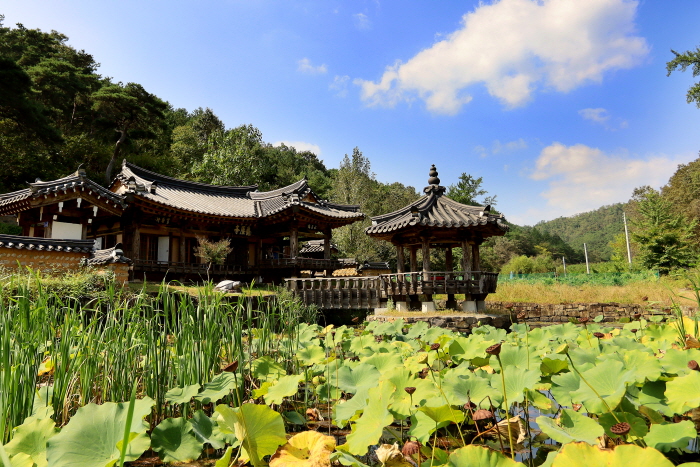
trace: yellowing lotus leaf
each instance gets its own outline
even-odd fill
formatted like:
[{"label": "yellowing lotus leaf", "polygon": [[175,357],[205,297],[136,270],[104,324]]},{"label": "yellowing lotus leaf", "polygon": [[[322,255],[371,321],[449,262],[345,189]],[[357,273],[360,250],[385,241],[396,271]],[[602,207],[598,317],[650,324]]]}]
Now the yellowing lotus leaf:
[{"label": "yellowing lotus leaf", "polygon": [[625,467],[631,466],[640,467],[672,467],[673,463],[660,452],[652,448],[644,448],[634,445],[621,445],[612,450],[603,450],[585,443],[570,443],[565,445],[555,457],[551,467],[590,467],[594,466]]},{"label": "yellowing lotus leaf", "polygon": [[324,435],[316,431],[306,431],[297,434],[290,438],[286,444],[278,448],[276,452],[271,458],[269,463],[270,467],[281,467],[285,466],[294,467],[331,467],[330,454],[335,450],[336,442],[334,437]]},{"label": "yellowing lotus leaf", "polygon": [[399,448],[397,443],[393,443],[395,445],[383,444],[376,450],[375,454],[384,467],[412,467],[412,464],[407,461]]}]

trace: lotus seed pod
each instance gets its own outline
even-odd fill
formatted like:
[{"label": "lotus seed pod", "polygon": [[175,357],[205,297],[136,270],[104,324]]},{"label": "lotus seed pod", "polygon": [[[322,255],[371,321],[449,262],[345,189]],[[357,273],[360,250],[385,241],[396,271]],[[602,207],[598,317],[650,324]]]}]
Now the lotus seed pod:
[{"label": "lotus seed pod", "polygon": [[577,412],[582,408],[582,404],[573,404],[572,406],[573,410]]},{"label": "lotus seed pod", "polygon": [[484,409],[480,409],[476,411],[475,411],[473,415],[473,419],[476,421],[489,419],[493,418],[493,414],[491,411]]},{"label": "lotus seed pod", "polygon": [[600,332],[597,332],[593,333],[594,337],[598,338],[599,339],[604,338],[604,334]]},{"label": "lotus seed pod", "polygon": [[700,371],[700,365],[696,360],[692,360],[688,362],[688,368],[695,371]]},{"label": "lotus seed pod", "polygon": [[622,422],[614,425],[610,428],[610,431],[615,434],[619,435],[623,435],[627,434],[631,430],[631,426],[627,423],[626,422]]},{"label": "lotus seed pod", "polygon": [[641,314],[637,312],[636,314],[635,312],[633,316],[634,320],[640,320],[641,316]]},{"label": "lotus seed pod", "polygon": [[635,334],[638,332],[638,329],[632,329],[631,332]]},{"label": "lotus seed pod", "polygon": [[476,408],[476,404],[474,404],[474,403],[470,401],[464,404],[464,409],[467,410],[472,410]]},{"label": "lotus seed pod", "polygon": [[416,387],[406,387],[405,386],[404,391],[410,395],[414,394],[416,390]]},{"label": "lotus seed pod", "polygon": [[519,319],[520,320],[525,318],[527,316],[525,312],[520,312],[519,314],[518,312],[517,319]]},{"label": "lotus seed pod", "polygon": [[490,355],[499,355],[501,351],[502,342],[491,346],[486,349],[486,353]]},{"label": "lotus seed pod", "polygon": [[589,319],[588,317],[582,317],[578,320],[580,324],[584,324],[588,323]]},{"label": "lotus seed pod", "polygon": [[412,457],[420,453],[420,449],[421,445],[418,441],[407,441],[404,445],[402,449],[402,454],[407,457]]},{"label": "lotus seed pod", "polygon": [[440,344],[439,343],[435,343],[430,346],[431,351],[432,350],[438,350],[440,348]]}]

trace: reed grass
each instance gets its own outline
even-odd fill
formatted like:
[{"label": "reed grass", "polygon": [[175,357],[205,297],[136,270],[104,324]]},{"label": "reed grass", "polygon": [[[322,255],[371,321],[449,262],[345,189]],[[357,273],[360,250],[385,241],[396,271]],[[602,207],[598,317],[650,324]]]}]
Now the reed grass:
[{"label": "reed grass", "polygon": [[[91,295],[83,294],[84,289],[75,288],[75,278],[69,278],[70,286],[57,287],[53,278],[48,279],[37,273],[0,275],[0,444],[9,441],[13,427],[20,425],[32,412],[36,391],[41,384],[51,383],[53,387],[50,403],[54,410],[54,418],[59,426],[65,424],[78,408],[92,402],[120,401],[130,400],[135,381],[140,381],[139,392],[156,400],[152,424],[182,408],[168,406],[164,394],[173,387],[207,383],[228,363],[238,359],[242,381],[248,381],[253,359],[268,355],[292,372],[297,370],[295,356],[300,344],[295,332],[299,322],[316,322],[316,310],[303,306],[284,291],[273,297],[257,296],[252,290],[233,298],[214,291],[211,283],[196,289],[196,296],[163,284],[155,289],[147,284],[135,293],[120,290],[107,278],[87,278],[95,289]],[[49,375],[38,376],[42,362],[52,368]],[[66,293],[66,287],[80,293]]]}]

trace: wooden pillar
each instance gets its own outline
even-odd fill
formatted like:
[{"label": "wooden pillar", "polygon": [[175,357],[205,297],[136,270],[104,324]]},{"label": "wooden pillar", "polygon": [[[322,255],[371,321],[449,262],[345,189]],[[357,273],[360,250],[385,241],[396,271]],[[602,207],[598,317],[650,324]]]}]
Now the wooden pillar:
[{"label": "wooden pillar", "polygon": [[430,272],[430,244],[428,238],[423,238],[421,246],[422,250],[422,264],[423,262],[422,268],[424,280],[429,280],[428,274],[426,274]]},{"label": "wooden pillar", "polygon": [[331,248],[332,230],[329,226],[328,228],[324,229],[323,234],[324,232],[324,259],[329,260],[331,259]]},{"label": "wooden pillar", "polygon": [[453,254],[452,247],[451,245],[446,248],[445,255],[445,263],[447,272],[452,272],[454,267],[453,266]]},{"label": "wooden pillar", "polygon": [[132,259],[136,260],[140,259],[141,241],[140,234],[140,230],[137,226],[133,231],[132,244]]},{"label": "wooden pillar", "polygon": [[299,243],[298,238],[298,227],[296,223],[293,223],[291,227],[290,244],[290,257],[295,258],[298,256],[299,246],[298,248]]},{"label": "wooden pillar", "polygon": [[397,253],[397,273],[404,273],[405,271],[405,266],[404,249],[402,245],[396,245]]},{"label": "wooden pillar", "polygon": [[479,244],[480,243],[476,242],[472,245],[472,258],[473,270],[477,271],[481,271],[480,260]]},{"label": "wooden pillar", "polygon": [[408,272],[416,272],[417,270],[417,247],[413,245],[411,246],[410,247],[410,271]]},{"label": "wooden pillar", "polygon": [[185,236],[181,234],[179,237],[179,262],[184,263],[188,262],[187,261],[186,241],[186,237]]},{"label": "wooden pillar", "polygon": [[468,272],[472,270],[472,265],[471,246],[465,239],[461,242],[462,254],[463,252],[462,259],[462,263],[461,267],[464,272]]},{"label": "wooden pillar", "polygon": [[257,244],[256,259],[256,263],[258,266],[262,263],[263,259],[263,243],[262,239],[258,239]]}]

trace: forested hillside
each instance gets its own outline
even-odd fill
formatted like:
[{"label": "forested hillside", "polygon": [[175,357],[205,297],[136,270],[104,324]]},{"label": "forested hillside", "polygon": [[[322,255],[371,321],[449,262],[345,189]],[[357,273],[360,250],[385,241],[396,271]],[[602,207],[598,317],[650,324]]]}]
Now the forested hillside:
[{"label": "forested hillside", "polygon": [[589,260],[595,262],[610,260],[613,253],[610,244],[616,235],[624,232],[623,219],[623,211],[630,208],[626,204],[619,203],[607,206],[603,206],[593,211],[582,213],[569,217],[562,217],[548,221],[539,222],[535,226],[538,230],[558,235],[574,249],[583,253],[583,243],[587,245]]}]

